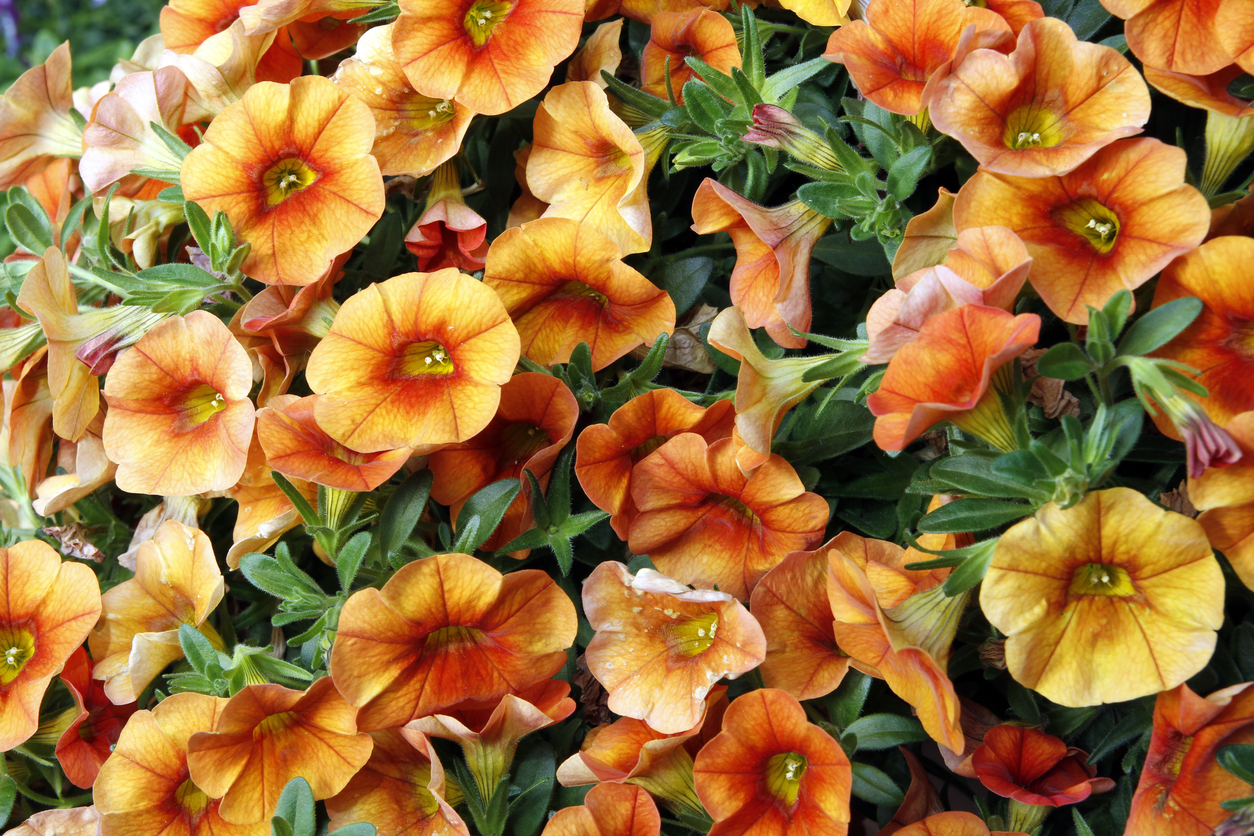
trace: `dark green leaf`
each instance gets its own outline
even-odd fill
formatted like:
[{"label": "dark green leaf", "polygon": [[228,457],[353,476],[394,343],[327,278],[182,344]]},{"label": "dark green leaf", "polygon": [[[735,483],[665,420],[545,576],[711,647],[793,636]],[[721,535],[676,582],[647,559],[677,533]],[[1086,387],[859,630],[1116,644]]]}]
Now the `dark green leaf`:
[{"label": "dark green leaf", "polygon": [[904,794],[888,775],[881,770],[866,763],[852,763],[852,794],[860,799],[877,805],[892,806],[899,805],[904,798]]},{"label": "dark green leaf", "polygon": [[399,552],[417,525],[426,506],[433,481],[432,471],[425,469],[408,476],[390,497],[381,514],[377,530],[380,553],[386,556]]},{"label": "dark green leaf", "polygon": [[184,623],[179,626],[178,636],[181,647],[186,658],[196,672],[205,676],[213,676],[217,673],[211,673],[211,666],[220,670],[218,653],[212,646],[207,638],[193,626]]},{"label": "dark green leaf", "polygon": [[914,719],[895,714],[883,713],[862,716],[847,727],[845,731],[857,735],[859,750],[881,750],[904,744],[925,740],[929,737],[919,722]]},{"label": "dark green leaf", "polygon": [[995,552],[997,540],[993,539],[977,544],[972,554],[959,566],[951,573],[944,583],[944,593],[950,597],[954,597],[965,592],[981,582],[987,571]]},{"label": "dark green leaf", "polygon": [[371,545],[372,538],[370,533],[364,531],[356,534],[342,547],[336,558],[336,567],[342,589],[346,592],[350,591],[351,586],[358,570]]},{"label": "dark green leaf", "polygon": [[8,822],[16,799],[17,791],[16,783],[11,777],[7,775],[0,776],[0,828],[3,828]]},{"label": "dark green leaf", "polygon": [[683,101],[691,119],[709,134],[717,136],[718,132],[718,121],[730,114],[731,106],[724,98],[718,95],[707,85],[694,79],[685,83],[683,89]]},{"label": "dark green leaf", "polygon": [[738,67],[733,66],[729,69],[731,77],[736,86],[738,94],[733,100],[751,110],[755,105],[763,103],[763,99],[761,95],[754,87],[744,72]]},{"label": "dark green leaf", "polygon": [[1011,708],[1019,719],[1031,724],[1038,724],[1041,719],[1041,714],[1032,691],[1014,681],[1009,681],[1007,685],[1007,699]]},{"label": "dark green leaf", "polygon": [[515,765],[513,783],[522,791],[510,805],[509,816],[513,836],[532,836],[545,821],[555,783],[556,763],[553,749],[547,742],[541,741],[531,748]]},{"label": "dark green leaf", "polygon": [[1130,327],[1118,346],[1118,355],[1123,356],[1143,356],[1164,345],[1188,327],[1201,312],[1203,305],[1200,299],[1192,296],[1176,299],[1150,311],[1141,317]]},{"label": "dark green leaf", "polygon": [[[53,243],[51,227],[42,209],[37,215],[23,202],[13,202],[6,208],[4,215],[4,223],[14,242],[40,257]],[[14,193],[24,193],[23,190]]]},{"label": "dark green leaf", "polygon": [[1138,704],[1131,713],[1121,719],[1118,724],[1106,734],[1098,744],[1094,746],[1087,760],[1088,764],[1094,764],[1128,742],[1140,736],[1152,727],[1152,706],[1148,709]]},{"label": "dark green leaf", "polygon": [[294,585],[292,577],[286,572],[274,558],[258,553],[249,553],[241,559],[240,568],[245,577],[257,588],[278,599],[285,600],[294,593]]},{"label": "dark green leaf", "polygon": [[808,79],[830,66],[831,62],[824,58],[820,57],[798,64],[790,65],[772,75],[761,88],[762,97],[767,103],[778,104],[782,97]]},{"label": "dark green leaf", "polygon": [[742,56],[742,65],[743,71],[755,88],[761,88],[765,83],[765,70],[762,50],[763,46],[756,20],[753,12],[747,3],[740,6],[743,39]]},{"label": "dark green leaf", "polygon": [[1088,40],[1102,28],[1112,16],[1098,0],[1079,0],[1065,20],[1075,33],[1076,37],[1081,41]]},{"label": "dark green leaf", "polygon": [[950,489],[942,492],[991,497],[1017,497],[1026,495],[1031,498],[1042,498],[1040,491],[1023,488],[1022,484],[1008,481],[993,468],[995,460],[979,455],[969,454],[943,459],[932,466],[928,474],[929,478],[947,483]]},{"label": "dark green leaf", "polygon": [[297,510],[306,526],[317,526],[322,525],[321,517],[309,502],[289,480],[277,471],[271,471],[271,476],[276,484]]},{"label": "dark green leaf", "polygon": [[509,506],[522,489],[519,479],[504,479],[486,486],[468,499],[458,514],[456,522],[457,536],[452,551],[470,554],[491,536],[499,524]]},{"label": "dark green leaf", "polygon": [[693,257],[676,260],[666,260],[659,269],[653,272],[650,279],[670,295],[675,306],[677,315],[681,315],[689,310],[697,300],[705,287],[713,271],[714,264],[711,259],[704,257]]},{"label": "dark green leaf", "polygon": [[1254,745],[1246,744],[1238,744],[1221,747],[1217,754],[1217,760],[1225,770],[1246,783],[1254,784]]},{"label": "dark green leaf", "polygon": [[903,155],[889,168],[887,175],[887,193],[899,201],[903,201],[914,193],[920,178],[931,163],[932,151],[930,146],[925,145],[914,148]]},{"label": "dark green leaf", "polygon": [[625,83],[610,73],[603,70],[600,75],[607,85],[608,91],[626,104],[649,115],[654,118],[659,118],[671,109],[670,104],[664,99],[643,92]]},{"label": "dark green leaf", "polygon": [[194,265],[182,263],[157,264],[138,272],[135,276],[147,284],[165,285],[173,287],[212,288],[221,285],[221,280],[212,274]]},{"label": "dark green leaf", "polygon": [[826,698],[825,705],[832,723],[842,730],[852,725],[861,714],[873,681],[872,677],[859,671],[850,669],[834,692]]},{"label": "dark green leaf", "polygon": [[1094,832],[1085,820],[1081,815],[1078,809],[1072,806],[1071,810],[1073,823],[1076,836],[1095,836]]},{"label": "dark green leaf", "polygon": [[1076,380],[1082,378],[1093,370],[1093,363],[1079,346],[1069,342],[1055,345],[1038,359],[1036,369],[1039,374],[1046,377],[1064,380]]},{"label": "dark green leaf", "polygon": [[986,498],[956,500],[940,507],[923,517],[919,522],[918,531],[925,533],[956,533],[985,531],[1031,514],[1034,510],[1027,505]]},{"label": "dark green leaf", "polygon": [[699,78],[707,84],[719,95],[732,102],[738,101],[739,91],[736,84],[731,76],[714,68],[695,56],[689,56],[684,59],[686,64],[696,73]]},{"label": "dark green leaf", "polygon": [[1125,326],[1130,312],[1133,299],[1131,292],[1124,288],[1115,293],[1102,309],[1102,313],[1109,326],[1112,337],[1117,337],[1122,331]]}]

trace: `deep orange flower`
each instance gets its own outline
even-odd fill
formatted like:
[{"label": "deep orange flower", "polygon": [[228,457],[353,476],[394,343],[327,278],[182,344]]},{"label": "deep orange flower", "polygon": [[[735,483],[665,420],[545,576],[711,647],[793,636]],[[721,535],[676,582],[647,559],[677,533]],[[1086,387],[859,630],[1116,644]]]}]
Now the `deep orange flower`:
[{"label": "deep orange flower", "polygon": [[809,279],[810,255],[815,244],[832,222],[797,199],[770,209],[757,205],[708,177],[699,187],[692,205],[693,231],[702,234],[728,232],[737,250],[737,260],[731,276],[730,293],[733,304],[741,309],[750,328],[765,327],[776,344],[798,349],[806,345],[806,340],[792,335],[789,326],[803,332],[809,331],[811,320]]},{"label": "deep orange flower", "polygon": [[523,355],[543,366],[567,362],[580,341],[590,345],[593,371],[601,370],[639,345],[651,345],[660,334],[673,334],[676,310],[669,295],[622,261],[617,244],[574,220],[553,217],[539,219],[504,232],[491,243],[483,282],[499,294],[520,333]]},{"label": "deep orange flower", "polygon": [[138,711],[130,719],[121,733],[113,753],[101,768],[93,790],[95,806],[100,813],[100,836],[126,836],[137,833],[162,833],[168,836],[262,836],[269,831],[269,821],[245,826],[232,824],[221,817],[219,800],[210,797],[191,779],[187,763],[187,740],[196,732],[213,727],[228,700],[194,693],[180,693],[166,698],[151,711]]},{"label": "deep orange flower", "polygon": [[52,677],[56,675],[76,648],[81,645],[101,611],[99,586],[94,573],[85,565],[63,561],[53,549],[41,541],[29,540],[0,551],[0,698],[0,751],[7,752],[30,738],[39,726],[39,705]]},{"label": "deep orange flower", "polygon": [[[542,488],[547,488],[554,463],[571,438],[579,413],[579,403],[566,385],[556,377],[541,373],[525,372],[513,377],[501,387],[501,398],[497,413],[488,426],[469,440],[443,448],[430,455],[429,465],[435,477],[431,496],[449,507],[454,520],[466,501],[479,490],[498,480],[523,477],[523,470],[531,470]],[[497,529],[482,547],[486,549],[499,548],[534,526],[529,488],[515,497]]]},{"label": "deep orange flower", "polygon": [[944,807],[939,795],[932,784],[928,773],[916,756],[903,746],[897,747],[906,761],[910,774],[910,783],[902,800],[892,818],[879,832],[876,836],[890,836],[906,827],[943,811]]},{"label": "deep orange flower", "polygon": [[71,693],[77,713],[56,742],[55,752],[58,763],[74,786],[89,788],[94,784],[101,765],[108,759],[128,719],[137,709],[135,702],[117,706],[107,697],[103,685],[91,676],[92,664],[84,648],[80,646],[69,658],[60,674],[61,681]]},{"label": "deep orange flower", "polygon": [[787,693],[776,689],[759,689],[743,695],[732,702],[723,718],[723,731],[700,751],[693,766],[697,793],[715,822],[710,836],[771,836],[796,833],[818,836],[842,836],[847,832],[852,775],[849,761],[837,742],[828,733],[807,721],[803,707]]},{"label": "deep orange flower", "polygon": [[[238,19],[241,8],[250,4],[249,0],[171,0],[160,12],[160,27],[164,48],[180,54],[192,54],[207,40],[230,29]],[[288,34],[279,30],[257,64],[255,74],[256,80],[286,83],[301,75],[303,68],[301,57],[296,51]]]},{"label": "deep orange flower", "polygon": [[1014,449],[1013,437],[997,389],[1009,390],[1007,379],[994,386],[995,372],[1008,377],[1010,361],[1036,343],[1041,319],[1033,314],[1013,315],[1000,309],[976,305],[966,305],[930,318],[921,327],[916,339],[897,350],[877,391],[867,398],[867,406],[877,418],[873,437],[882,450],[900,450],[936,423],[947,420],[1005,450]]},{"label": "deep orange flower", "polygon": [[584,613],[596,633],[584,654],[590,671],[609,693],[608,708],[618,714],[643,720],[656,731],[674,735],[692,727],[705,713],[705,699],[711,687],[722,678],[733,679],[759,665],[765,656],[766,642],[757,620],[728,593],[709,590],[695,590],[646,568],[633,577],[622,563],[607,561],[595,568],[583,586]]},{"label": "deep orange flower", "polygon": [[356,245],[382,215],[385,195],[377,161],[369,154],[375,132],[375,118],[365,104],[323,77],[306,75],[287,85],[262,82],[248,89],[237,103],[230,105],[215,117],[199,145],[182,161],[181,180],[186,199],[196,201],[208,214],[225,210],[240,240],[253,246],[241,269],[252,277],[269,284],[310,284],[323,274],[334,257]]},{"label": "deep orange flower", "polygon": [[971,48],[1007,46],[1013,42],[1010,27],[1002,16],[988,9],[965,5],[959,0],[914,0],[907,2],[892,0],[873,0],[866,6],[865,20],[855,20],[840,27],[830,36],[824,58],[845,65],[862,95],[885,110],[906,115],[917,114],[926,104],[923,100],[925,85],[933,73],[953,58],[965,29],[974,26],[976,35]]},{"label": "deep orange flower", "polygon": [[422,95],[411,86],[392,49],[394,23],[368,30],[358,41],[354,56],[341,62],[332,79],[370,107],[376,122],[374,144],[371,152],[378,161],[382,175],[410,174],[425,176],[457,153],[474,113],[467,105]]},{"label": "deep orange flower", "polygon": [[1229,421],[1225,429],[1238,446],[1242,455],[1240,461],[1226,467],[1211,467],[1200,476],[1188,480],[1188,495],[1195,508],[1203,512],[1197,519],[1205,531],[1212,547],[1222,552],[1246,587],[1254,588],[1254,411],[1240,414]]},{"label": "deep orange flower", "polygon": [[814,550],[793,552],[762,577],[751,596],[751,611],[761,626],[766,639],[766,657],[760,669],[765,686],[786,691],[799,700],[819,698],[833,691],[843,679],[849,667],[849,657],[838,648],[833,627],[833,615],[826,591],[828,555],[834,540]]},{"label": "deep orange flower", "polygon": [[232,487],[243,472],[256,412],[248,396],[252,383],[252,369],[245,351],[218,318],[205,311],[195,311],[184,317],[173,317],[156,326],[116,360],[107,377],[104,392],[109,407],[102,435],[108,457],[118,464],[117,486],[126,492],[166,495],[187,495]]},{"label": "deep orange flower", "polygon": [[590,81],[605,89],[606,83],[600,75],[601,70],[614,74],[617,70],[622,59],[622,53],[619,45],[623,24],[623,20],[619,19],[600,24],[567,63],[566,81]]},{"label": "deep orange flower", "polygon": [[671,88],[679,103],[683,104],[682,91],[683,85],[692,78],[701,78],[685,63],[685,58],[691,56],[724,73],[729,73],[731,67],[741,67],[741,57],[734,30],[727,18],[709,9],[698,7],[683,13],[662,12],[654,16],[650,25],[650,39],[641,53],[641,89],[663,99],[667,98],[666,67],[669,58]]},{"label": "deep orange flower", "polygon": [[[1195,295],[1203,301],[1203,310],[1186,330],[1153,354],[1183,363],[1200,371],[1199,382],[1209,390],[1209,396],[1199,400],[1200,406],[1215,423],[1223,425],[1237,415],[1254,409],[1254,286],[1246,279],[1254,265],[1254,240],[1246,237],[1226,236],[1210,240],[1179,258],[1164,270],[1155,290],[1153,308],[1179,298]],[[1161,417],[1155,416],[1161,430],[1169,431]]]},{"label": "deep orange flower", "polygon": [[463,201],[458,171],[459,163],[455,159],[441,164],[435,171],[430,182],[424,211],[407,234],[405,241],[407,249],[416,256],[418,269],[422,271],[433,271],[453,266],[471,272],[483,268],[488,250],[486,221]]},{"label": "deep orange flower", "polygon": [[413,742],[396,729],[372,732],[373,748],[368,761],[339,794],[326,800],[331,833],[351,823],[366,822],[376,826],[379,836],[469,836],[468,828],[446,799],[447,788],[444,769],[430,741],[418,734]]},{"label": "deep orange flower", "polygon": [[[1222,31],[1216,24],[1216,16],[1223,4],[1222,0],[1101,0],[1103,6],[1114,15],[1125,20],[1124,33],[1130,50],[1144,65],[1172,72],[1202,75],[1216,71],[1232,61],[1228,51],[1221,45]],[[1244,8],[1244,3],[1238,2],[1235,6]]]},{"label": "deep orange flower", "polygon": [[828,554],[827,593],[834,620],[833,631],[838,647],[850,656],[850,664],[885,681],[894,692],[914,708],[925,730],[936,742],[960,753],[965,742],[959,723],[959,701],[946,672],[951,644],[967,595],[946,597],[941,586],[943,575],[905,570],[904,566],[915,559],[893,543],[862,538],[847,531],[833,539]]},{"label": "deep orange flower", "polygon": [[1053,807],[1079,803],[1094,793],[1106,792],[1114,788],[1115,782],[1108,778],[1096,778],[1096,768],[1085,763],[1087,753],[1067,745],[1060,739],[1035,729],[1009,725],[1000,725],[988,731],[983,742],[973,754],[973,764],[979,780],[992,792],[1024,804]]},{"label": "deep orange flower", "polygon": [[975,50],[936,83],[927,103],[936,129],[957,139],[987,170],[1010,175],[1037,177],[1067,173],[1112,141],[1140,132],[1149,114],[1150,100],[1147,85],[1125,57],[1111,47],[1078,41],[1069,26],[1055,18],[1043,18],[1029,22],[1020,33],[1016,50],[1008,56],[992,50]]},{"label": "deep orange flower", "polygon": [[895,831],[893,836],[1026,836],[1018,832],[1000,831],[991,831],[980,817],[968,812],[944,812],[935,814]]},{"label": "deep orange flower", "polygon": [[405,565],[381,588],[355,592],[344,606],[330,668],[332,677],[351,703],[360,707],[358,726],[367,730],[396,727],[467,699],[488,700],[519,691],[556,673],[566,661],[566,649],[573,643],[577,626],[574,604],[546,573],[536,570],[522,570],[503,575],[472,557],[451,553],[418,560]]},{"label": "deep orange flower", "polygon": [[1207,836],[1231,814],[1220,806],[1221,802],[1249,795],[1249,785],[1221,767],[1215,757],[1220,746],[1254,743],[1254,688],[1246,682],[1202,697],[1183,684],[1157,695],[1153,718],[1153,731],[1146,760],[1142,770],[1125,832],[1126,836]]},{"label": "deep orange flower", "polygon": [[568,218],[590,226],[594,231],[614,241],[624,255],[648,250],[652,237],[652,220],[646,191],[647,163],[644,147],[628,125],[610,110],[606,93],[593,82],[569,82],[551,89],[537,109],[533,127],[534,139],[526,170],[528,187],[535,198],[548,204],[543,216]]},{"label": "deep orange flower", "polygon": [[1087,305],[1100,310],[1118,289],[1136,290],[1179,255],[1201,244],[1210,223],[1210,208],[1200,192],[1184,182],[1186,156],[1183,150],[1154,139],[1134,139],[1109,144],[1072,171],[1061,176],[1027,178],[980,171],[961,188],[954,207],[954,220],[959,229],[996,223],[1014,230],[1024,241],[1033,259],[1031,283],[1051,310],[1067,322],[1087,324]]},{"label": "deep orange flower", "polygon": [[806,490],[787,461],[773,454],[749,480],[736,467],[736,446],[731,438],[708,443],[696,433],[683,433],[666,442],[633,469],[630,491],[639,512],[629,531],[629,547],[634,554],[648,554],[657,568],[678,581],[704,587],[715,586],[741,600],[747,600],[757,580],[792,551],[813,547],[820,543],[829,514],[826,500]]},{"label": "deep orange flower", "polygon": [[102,598],[103,611],[99,627],[90,636],[90,648],[95,661],[92,678],[105,680],[105,693],[117,704],[133,703],[147,686],[167,665],[184,656],[177,634],[182,623],[197,628],[220,646],[221,642],[212,626],[204,622],[224,595],[224,581],[206,534],[171,519],[163,523],[153,536],[139,547],[135,577],[111,588]]},{"label": "deep orange flower", "polygon": [[611,514],[610,523],[618,537],[625,540],[638,511],[630,491],[631,479],[636,465],[668,439],[684,432],[697,433],[709,443],[731,435],[734,416],[731,401],[721,400],[704,409],[694,404],[672,389],[660,388],[635,397],[614,412],[607,424],[590,425],[578,437],[575,473],[585,493],[597,507]]},{"label": "deep orange flower", "polygon": [[68,40],[54,50],[44,64],[34,67],[21,75],[0,99],[0,189],[7,189],[22,182],[53,162],[56,157],[79,157],[82,152],[82,132],[69,112],[73,109],[70,48]]},{"label": "deep orange flower", "polygon": [[197,731],[187,742],[187,761],[192,780],[209,796],[222,799],[218,811],[224,820],[239,824],[267,821],[273,816],[281,791],[290,779],[299,776],[308,781],[316,801],[338,794],[369,758],[373,743],[369,735],[356,732],[355,709],[340,695],[330,677],[322,677],[302,693],[274,684],[248,685],[232,697],[221,710],[210,731]]},{"label": "deep orange flower", "polygon": [[1006,664],[1014,679],[1056,703],[1074,707],[1129,700],[1175,687],[1203,668],[1210,659],[1223,616],[1223,577],[1200,524],[1183,515],[1163,510],[1132,489],[1116,488],[1088,494],[1081,502],[1065,510],[1052,502],[1002,535],[980,591],[980,606],[991,623],[1006,635]]},{"label": "deep orange flower", "polygon": [[497,410],[500,386],[508,381],[520,354],[518,335],[497,295],[474,279],[451,268],[430,274],[406,273],[365,288],[343,303],[330,331],[312,352],[305,374],[309,385],[321,397],[314,411],[319,424],[336,441],[361,452],[459,442],[471,438],[487,425]]},{"label": "deep orange flower", "polygon": [[[262,447],[255,433],[250,446],[246,468],[238,483],[226,492],[227,497],[236,501],[239,507],[232,535],[233,542],[225,558],[228,569],[238,569],[243,555],[254,552],[264,553],[283,534],[301,523],[301,518],[292,503],[274,481]],[[298,478],[288,480],[314,507],[317,503],[318,485]]]},{"label": "deep orange flower", "polygon": [[583,1],[575,0],[403,0],[393,35],[394,53],[415,90],[433,98],[453,100],[480,114],[497,115],[513,108],[538,94],[548,83],[555,65],[576,50],[583,21]]},{"label": "deep orange flower", "polygon": [[595,787],[585,796],[584,805],[559,809],[547,822],[541,836],[656,836],[660,833],[661,819],[655,803],[646,791],[638,787],[619,784],[603,784]]}]

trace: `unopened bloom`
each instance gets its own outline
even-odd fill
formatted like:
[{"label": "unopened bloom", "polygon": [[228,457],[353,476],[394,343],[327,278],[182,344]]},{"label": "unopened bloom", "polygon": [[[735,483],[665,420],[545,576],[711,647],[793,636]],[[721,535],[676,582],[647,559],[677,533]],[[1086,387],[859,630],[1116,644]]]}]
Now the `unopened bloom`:
[{"label": "unopened bloom", "polygon": [[1053,807],[1077,803],[1086,799],[1092,793],[1107,792],[1115,787],[1112,779],[1096,777],[1096,768],[1086,764],[1087,753],[1073,747],[1069,747],[1060,739],[1035,729],[1009,725],[1000,725],[986,732],[983,743],[973,752],[973,766],[981,782],[991,791],[1024,804]]}]

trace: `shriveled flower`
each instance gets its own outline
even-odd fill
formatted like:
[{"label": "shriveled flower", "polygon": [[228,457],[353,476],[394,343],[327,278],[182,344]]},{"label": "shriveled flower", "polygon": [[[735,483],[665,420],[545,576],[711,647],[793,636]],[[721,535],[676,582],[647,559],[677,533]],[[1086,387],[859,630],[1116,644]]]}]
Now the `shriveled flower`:
[{"label": "shriveled flower", "polygon": [[1006,635],[1006,663],[1015,680],[1063,706],[1084,706],[1128,700],[1173,688],[1203,668],[1210,659],[1223,616],[1223,578],[1201,525],[1186,516],[1161,509],[1131,488],[1115,488],[1091,493],[1066,510],[1051,502],[1001,536],[980,591],[981,608],[991,623]]},{"label": "shriveled flower", "polygon": [[1065,744],[1061,739],[1032,728],[1009,725],[1000,725],[986,732],[983,743],[973,752],[973,765],[978,778],[990,791],[1024,804],[1053,807],[1079,803],[1094,793],[1106,792],[1114,788],[1115,782],[1108,778],[1096,778],[1096,768],[1086,763],[1087,753]]},{"label": "shriveled flower", "polygon": [[33,814],[19,825],[7,831],[10,836],[96,836],[100,833],[99,814],[95,805],[83,807],[47,809]]}]

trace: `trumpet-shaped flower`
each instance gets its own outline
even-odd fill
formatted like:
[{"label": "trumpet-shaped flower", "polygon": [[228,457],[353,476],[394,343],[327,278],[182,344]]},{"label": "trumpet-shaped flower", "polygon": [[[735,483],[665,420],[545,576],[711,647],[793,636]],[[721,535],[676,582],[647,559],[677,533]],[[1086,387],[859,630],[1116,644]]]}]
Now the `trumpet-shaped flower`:
[{"label": "trumpet-shaped flower", "polygon": [[619,19],[600,24],[567,63],[566,81],[590,81],[605,89],[607,84],[600,75],[601,70],[614,74],[622,60],[622,53],[619,44],[623,26],[623,20]]},{"label": "trumpet-shaped flower", "polygon": [[105,680],[105,693],[117,704],[133,703],[160,671],[184,655],[177,633],[183,623],[200,630],[217,643],[222,644],[212,626],[204,622],[224,595],[224,581],[206,534],[170,519],[161,525],[151,539],[139,546],[135,577],[111,588],[102,598],[103,611],[100,624],[90,637],[89,647],[95,660],[92,678]]},{"label": "trumpet-shaped flower", "polygon": [[1033,259],[1030,282],[1051,310],[1069,323],[1086,324],[1089,306],[1100,310],[1118,290],[1139,288],[1176,257],[1202,243],[1210,223],[1210,209],[1201,193],[1184,182],[1186,158],[1184,151],[1154,139],[1123,140],[1104,147],[1077,168],[1061,176],[1023,177],[980,171],[961,188],[953,210],[958,229],[996,223],[1014,230],[1022,239]]},{"label": "trumpet-shaped flower", "polygon": [[543,366],[568,362],[575,347],[581,342],[589,344],[593,371],[603,369],[635,347],[652,344],[660,334],[673,334],[676,310],[670,296],[623,262],[616,243],[574,220],[554,217],[539,219],[508,230],[494,240],[488,254],[483,283],[497,291],[519,331],[524,356]]},{"label": "trumpet-shaped flower", "polygon": [[691,56],[724,73],[741,66],[741,57],[734,30],[727,18],[711,10],[700,6],[683,13],[661,12],[653,17],[650,24],[650,37],[641,54],[641,90],[661,98],[668,98],[667,69],[669,65],[670,85],[678,102],[683,104],[682,91],[684,83],[700,76],[688,66],[684,59]]},{"label": "trumpet-shaped flower", "polygon": [[415,91],[438,99],[453,100],[478,113],[496,115],[512,109],[538,94],[548,83],[556,64],[570,55],[577,47],[585,10],[580,0],[404,0],[393,34],[394,52]]},{"label": "trumpet-shaped flower", "polygon": [[123,728],[138,706],[134,703],[116,705],[107,697],[102,683],[92,680],[92,663],[81,645],[68,659],[60,675],[61,681],[70,692],[77,712],[58,740],[55,749],[57,761],[71,782],[81,788],[92,788],[101,766],[111,754]]},{"label": "trumpet-shaped flower", "polygon": [[167,495],[187,495],[232,487],[243,473],[256,412],[248,397],[253,375],[247,354],[218,318],[204,311],[194,311],[185,317],[172,317],[153,328],[116,360],[106,379],[104,394],[109,406],[102,434],[107,456],[118,464],[117,487],[128,492]]},{"label": "trumpet-shaped flower", "polygon": [[1062,705],[1081,706],[1124,701],[1173,688],[1203,668],[1210,659],[1223,616],[1223,578],[1201,525],[1185,516],[1161,509],[1132,489],[1116,488],[1088,494],[1081,502],[1065,510],[1052,502],[1002,535],[980,591],[981,607],[989,621],[1007,636],[1005,648],[1007,668],[1017,681]]},{"label": "trumpet-shaped flower", "polygon": [[359,242],[383,213],[384,193],[378,163],[370,154],[375,132],[375,119],[368,106],[323,77],[306,75],[286,85],[262,82],[248,89],[240,99],[215,116],[202,141],[182,162],[181,181],[186,199],[195,201],[209,214],[225,210],[238,237],[253,246],[241,269],[248,275],[269,284],[311,284],[324,273],[333,258]]},{"label": "trumpet-shaped flower", "polygon": [[843,836],[848,830],[852,770],[847,757],[833,736],[807,721],[805,711],[793,697],[777,689],[757,689],[734,699],[723,718],[723,730],[700,751],[694,763],[695,784],[699,797],[715,822],[710,836],[782,836],[786,834],[812,834],[816,836]]},{"label": "trumpet-shaped flower", "polygon": [[320,426],[337,442],[360,452],[461,442],[482,431],[497,411],[501,386],[508,381],[520,354],[518,335],[496,293],[472,278],[451,268],[433,273],[407,273],[367,287],[343,303],[330,330],[310,355],[306,376],[310,388],[321,396],[314,411]]},{"label": "trumpet-shaped flower", "polygon": [[485,220],[463,201],[458,171],[459,163],[455,159],[441,164],[435,171],[430,182],[424,211],[407,234],[405,241],[406,247],[416,258],[419,271],[433,271],[448,267],[454,267],[469,271],[479,270],[484,265],[489,246],[485,241],[487,229]]},{"label": "trumpet-shaped flower", "polygon": [[583,591],[584,612],[596,634],[588,646],[585,658],[592,675],[609,691],[609,709],[620,715],[640,719],[659,732],[673,734],[691,728],[704,715],[706,694],[722,677],[733,679],[761,664],[767,644],[757,620],[729,594],[710,590],[695,590],[646,568],[633,577],[620,562],[600,563],[585,583]]},{"label": "trumpet-shaped flower", "polygon": [[1116,785],[1110,778],[1096,778],[1096,768],[1085,763],[1087,753],[1067,745],[1060,739],[1035,729],[1009,725],[1000,725],[986,732],[983,743],[973,752],[973,766],[980,781],[992,792],[1027,805],[1054,807],[1079,803],[1094,793],[1107,792]]},{"label": "trumpet-shaped flower", "polygon": [[[1215,18],[1223,5],[1222,0],[1100,0],[1107,11],[1126,21],[1124,31],[1128,46],[1136,57],[1147,66],[1171,72],[1204,75],[1219,70],[1231,61],[1231,54],[1222,44],[1225,34]],[[1243,2],[1237,2],[1234,6],[1249,11]]]},{"label": "trumpet-shaped flower", "polygon": [[988,49],[973,51],[935,84],[927,104],[936,129],[957,139],[987,170],[1003,174],[1036,177],[1065,174],[1113,141],[1139,132],[1149,116],[1150,100],[1147,85],[1125,57],[1111,47],[1078,41],[1068,25],[1052,17],[1030,21],[1019,35],[1017,47],[1009,57]]},{"label": "trumpet-shaped flower", "polygon": [[[178,54],[193,54],[206,42],[232,29],[238,20],[241,8],[251,4],[248,0],[172,0],[160,11],[160,27],[164,48]],[[261,54],[254,72],[254,80],[287,83],[301,75],[303,68],[301,56],[297,53],[287,32],[279,30]],[[238,30],[242,35],[245,28],[242,24]]]},{"label": "trumpet-shaped flower", "polygon": [[73,108],[69,41],[55,49],[44,63],[23,73],[0,99],[0,189],[5,189],[21,183],[60,157],[78,158],[82,153],[82,131],[71,115]]},{"label": "trumpet-shaped flower", "polygon": [[577,628],[574,604],[546,573],[525,569],[504,575],[470,556],[449,553],[407,563],[380,589],[366,589],[353,594],[343,608],[329,670],[345,698],[360,708],[357,724],[365,730],[393,728],[469,699],[491,700],[548,679],[562,667]]},{"label": "trumpet-shaped flower", "polygon": [[32,506],[37,514],[47,517],[66,508],[105,485],[113,481],[117,468],[105,455],[101,434],[103,430],[103,414],[98,414],[81,438],[73,443],[63,438],[59,441],[56,462],[56,474],[45,478],[36,485]]},{"label": "trumpet-shaped flower", "polygon": [[708,443],[696,433],[683,433],[669,440],[637,465],[631,479],[631,494],[639,512],[630,529],[628,542],[633,554],[648,554],[657,568],[679,582],[704,587],[717,586],[740,600],[747,600],[757,580],[791,552],[816,546],[821,540],[828,516],[827,502],[815,494],[807,492],[790,464],[773,454],[749,480],[736,465],[736,446],[731,438]]},{"label": "trumpet-shaped flower", "polygon": [[977,815],[965,812],[955,811],[934,814],[893,832],[895,836],[1025,836],[1021,833],[1006,831],[990,831],[986,823]]},{"label": "trumpet-shaped flower", "polygon": [[661,825],[661,818],[654,802],[647,792],[639,787],[613,783],[598,785],[587,793],[583,805],[563,808],[555,813],[546,824],[541,836],[659,836]]}]

